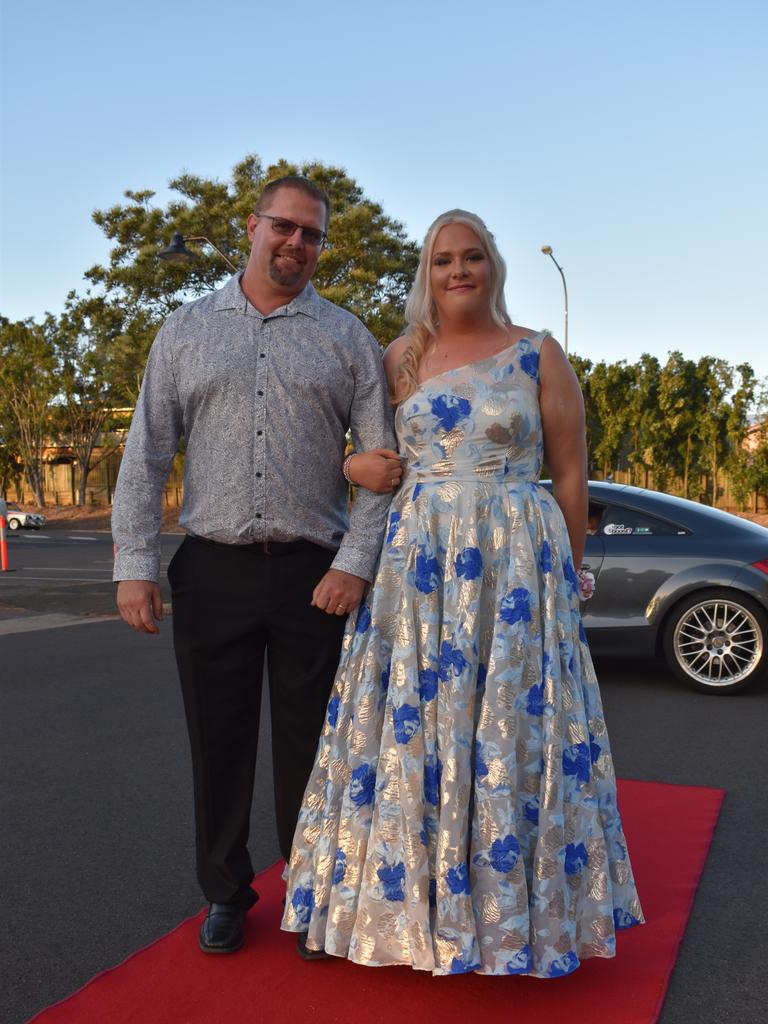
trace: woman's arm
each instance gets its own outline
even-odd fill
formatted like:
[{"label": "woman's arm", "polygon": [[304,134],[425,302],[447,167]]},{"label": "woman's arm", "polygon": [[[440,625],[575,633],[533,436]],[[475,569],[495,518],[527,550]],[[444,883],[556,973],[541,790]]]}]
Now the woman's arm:
[{"label": "woman's arm", "polygon": [[[395,491],[400,483],[402,475],[402,461],[397,452],[385,449],[375,449],[354,454],[347,463],[347,475],[353,484],[378,493],[385,493]],[[383,362],[389,388],[392,393],[399,360],[408,340],[403,336],[389,344],[384,354]]]},{"label": "woman's arm", "polygon": [[542,417],[544,444],[544,457],[552,475],[554,496],[563,513],[570,539],[575,569],[580,568],[583,557],[586,533],[588,500],[586,436],[583,399],[577,377],[561,348],[555,340],[549,337],[543,341],[540,353],[540,405]]}]

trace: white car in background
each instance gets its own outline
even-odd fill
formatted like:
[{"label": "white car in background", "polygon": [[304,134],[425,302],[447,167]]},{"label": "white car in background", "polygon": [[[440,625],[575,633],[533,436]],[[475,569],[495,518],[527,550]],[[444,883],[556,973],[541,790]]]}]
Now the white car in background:
[{"label": "white car in background", "polygon": [[26,529],[40,529],[45,522],[45,516],[38,513],[30,513],[20,510],[17,505],[9,503],[7,507],[7,521],[9,530]]}]

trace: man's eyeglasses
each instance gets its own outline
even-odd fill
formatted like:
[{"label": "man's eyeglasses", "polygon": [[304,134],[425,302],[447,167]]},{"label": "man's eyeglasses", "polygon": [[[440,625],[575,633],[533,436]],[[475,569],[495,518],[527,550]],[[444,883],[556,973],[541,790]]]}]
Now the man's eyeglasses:
[{"label": "man's eyeglasses", "polygon": [[260,218],[269,219],[272,223],[272,227],[275,232],[281,235],[288,237],[292,236],[299,228],[302,232],[303,241],[312,246],[321,246],[327,237],[326,232],[319,229],[298,224],[285,218],[256,212],[255,217]]}]

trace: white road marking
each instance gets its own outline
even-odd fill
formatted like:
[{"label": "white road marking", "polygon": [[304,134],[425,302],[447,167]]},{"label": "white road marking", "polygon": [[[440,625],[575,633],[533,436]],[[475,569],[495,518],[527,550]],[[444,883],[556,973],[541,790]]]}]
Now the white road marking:
[{"label": "white road marking", "polygon": [[54,581],[60,583],[80,582],[81,583],[95,583],[109,582],[111,581],[95,578],[76,578],[48,577],[26,576],[17,576],[12,579],[7,579],[4,575],[0,577],[0,583],[15,584],[38,581]]},{"label": "white road marking", "polygon": [[119,619],[119,615],[108,615],[92,616],[88,618],[56,613],[20,617],[13,619],[0,620],[0,635],[5,635],[51,629],[108,621],[114,621]]},{"label": "white road marking", "polygon": [[[69,572],[73,571],[73,567],[57,567],[35,566],[30,566],[28,567],[19,567],[18,571],[52,571]],[[110,569],[81,567],[79,571],[99,572],[100,573],[109,572],[113,571]]]},{"label": "white road marking", "polygon": [[44,539],[49,540],[57,539],[58,540],[84,542],[92,542],[97,541],[101,538],[94,536],[75,536],[67,534],[60,534],[56,536],[37,532],[26,536],[28,539],[36,541]]}]

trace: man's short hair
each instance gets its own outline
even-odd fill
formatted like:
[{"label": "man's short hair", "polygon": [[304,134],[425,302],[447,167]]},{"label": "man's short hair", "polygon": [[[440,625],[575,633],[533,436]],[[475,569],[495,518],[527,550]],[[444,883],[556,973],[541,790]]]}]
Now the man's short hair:
[{"label": "man's short hair", "polygon": [[303,192],[318,201],[324,204],[326,212],[326,228],[330,217],[330,200],[328,194],[311,180],[301,175],[287,175],[267,183],[257,201],[254,209],[255,213],[263,212],[270,206],[275,194],[282,188],[292,188]]}]

